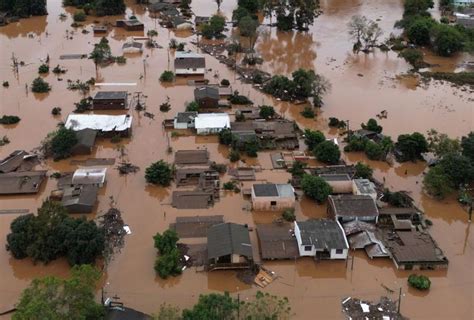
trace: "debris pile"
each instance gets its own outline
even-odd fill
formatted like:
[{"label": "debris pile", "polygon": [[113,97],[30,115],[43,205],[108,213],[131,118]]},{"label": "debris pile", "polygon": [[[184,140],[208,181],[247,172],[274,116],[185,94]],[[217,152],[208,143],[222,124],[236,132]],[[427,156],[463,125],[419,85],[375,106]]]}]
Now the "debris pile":
[{"label": "debris pile", "polygon": [[122,162],[116,169],[120,171],[118,172],[122,175],[125,175],[131,173],[137,173],[135,172],[139,171],[139,167],[127,162]]},{"label": "debris pile", "polygon": [[379,319],[404,320],[408,319],[400,314],[397,309],[397,304],[393,301],[386,297],[381,297],[379,303],[373,303],[355,298],[349,297],[342,300],[342,312],[346,315],[346,319]]},{"label": "debris pile", "polygon": [[124,244],[124,238],[126,234],[130,233],[130,229],[125,225],[123,219],[122,219],[120,210],[114,208],[110,208],[106,213],[99,218],[99,225],[103,228],[104,232],[105,242],[104,257],[108,260],[112,257],[114,253],[119,252],[123,248]]}]

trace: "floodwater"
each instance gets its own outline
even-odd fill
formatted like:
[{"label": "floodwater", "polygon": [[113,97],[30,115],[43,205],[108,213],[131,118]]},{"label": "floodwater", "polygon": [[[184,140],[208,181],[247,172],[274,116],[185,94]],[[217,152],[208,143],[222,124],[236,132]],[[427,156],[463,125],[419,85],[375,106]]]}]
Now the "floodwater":
[{"label": "floodwater", "polygon": [[[110,166],[107,185],[100,195],[97,211],[91,218],[107,210],[112,199],[132,230],[121,253],[115,256],[104,276],[105,290],[108,296],[117,296],[128,306],[152,313],[164,302],[188,308],[196,301],[199,294],[225,290],[246,300],[257,291],[236,279],[235,272],[204,273],[189,269],[181,276],[164,281],[156,277],[153,267],[156,254],[151,237],[157,232],[163,232],[176,216],[223,214],[226,220],[241,223],[271,222],[278,214],[248,211],[249,202],[239,194],[223,193],[221,200],[208,210],[176,210],[170,206],[171,189],[147,186],[143,177],[145,168],[152,162],[161,159],[172,162],[174,156],[165,152],[169,142],[173,149],[207,149],[215,162],[226,162],[227,149],[218,145],[216,137],[186,136],[168,139],[169,133],[163,131],[161,121],[183,110],[185,103],[193,100],[193,89],[183,81],[164,87],[157,81],[161,72],[169,67],[173,56],[166,46],[173,36],[184,42],[196,41],[196,36],[183,33],[175,34],[158,26],[158,41],[165,49],[145,49],[143,54],[130,56],[125,65],[101,68],[99,80],[105,82],[137,82],[135,87],[113,88],[146,94],[147,111],[155,114],[154,121],[130,109],[133,116],[133,138],[116,144],[104,139],[97,143],[93,156],[130,161],[142,169],[136,174],[122,177]],[[352,128],[386,109],[389,117],[381,122],[385,132],[395,138],[398,134],[434,128],[451,136],[461,136],[474,128],[473,93],[435,82],[420,87],[411,79],[396,77],[410,68],[392,52],[353,55],[345,26],[353,14],[363,14],[379,22],[387,37],[393,30],[393,23],[402,16],[402,0],[321,0],[323,13],[308,33],[280,33],[263,26],[255,48],[265,60],[262,68],[272,73],[289,74],[300,67],[313,68],[331,81],[333,90],[325,97],[325,105],[317,120],[303,119],[299,113],[303,107],[276,101],[235,80],[235,75],[211,57],[206,58],[209,71],[206,76],[212,83],[227,77],[234,88],[249,96],[256,103],[274,104],[280,114],[297,121],[303,127],[322,130],[332,136],[338,134],[327,127],[327,118],[333,116],[350,121]],[[390,166],[384,163],[368,161],[362,154],[346,154],[347,162],[366,161],[376,169],[375,176],[392,189],[409,191],[434,224],[430,231],[451,262],[447,271],[426,271],[433,283],[429,294],[420,294],[408,288],[405,281],[410,272],[397,271],[390,260],[368,260],[363,252],[350,253],[354,262],[314,262],[310,259],[301,259],[295,262],[273,262],[264,264],[280,276],[266,291],[290,298],[295,319],[341,319],[340,302],[345,295],[377,300],[382,294],[397,299],[398,287],[403,289],[401,312],[412,319],[474,319],[473,239],[466,214],[452,198],[439,203],[421,194],[423,163]],[[22,121],[14,127],[0,126],[0,136],[7,135],[12,142],[0,148],[0,159],[17,149],[31,150],[73,110],[82,95],[66,90],[67,79],[84,81],[95,76],[95,65],[89,60],[59,60],[60,54],[89,53],[99,38],[71,27],[73,9],[61,7],[61,0],[48,0],[48,16],[31,18],[0,28],[0,81],[10,81],[10,89],[0,88],[0,114],[20,115]],[[11,308],[32,278],[47,275],[67,276],[69,267],[63,259],[46,266],[12,258],[3,248],[13,215],[0,215],[0,311]],[[36,95],[24,89],[37,75],[37,68],[49,53],[52,68],[58,64],[68,69],[61,82],[51,73],[44,77],[53,87],[49,94]],[[0,209],[28,209],[33,212],[55,187],[55,180],[49,179],[41,192],[33,196],[1,197]],[[272,170],[269,154],[263,151],[258,159],[248,159],[248,163],[264,168],[257,177],[261,181],[287,182],[289,174]],[[325,216],[325,208],[303,198],[295,211],[299,219]],[[146,31],[158,25],[146,11],[128,0],[127,15],[133,14],[146,24]],[[143,35],[113,29],[108,35],[113,54],[120,55],[122,42],[130,35]],[[474,60],[472,56],[460,55],[450,59],[434,59],[441,70],[455,70],[463,61]],[[217,10],[215,2],[207,0],[194,0],[192,6],[196,15],[209,15]],[[58,162],[48,161],[41,166],[51,171],[68,171],[76,169],[67,160]],[[11,68],[11,53],[24,63],[16,79]],[[220,10],[229,18],[236,1],[225,0]],[[169,113],[160,113],[159,106],[168,96],[172,107]],[[50,112],[53,107],[62,107],[62,115],[54,118]],[[96,18],[89,18],[84,27],[89,31]],[[62,11],[69,16],[65,22],[58,18]],[[66,38],[66,30],[74,32],[72,40]],[[387,292],[382,285],[395,290],[394,294]],[[252,242],[256,243],[255,232],[251,232]],[[119,17],[108,17],[109,22]]]}]

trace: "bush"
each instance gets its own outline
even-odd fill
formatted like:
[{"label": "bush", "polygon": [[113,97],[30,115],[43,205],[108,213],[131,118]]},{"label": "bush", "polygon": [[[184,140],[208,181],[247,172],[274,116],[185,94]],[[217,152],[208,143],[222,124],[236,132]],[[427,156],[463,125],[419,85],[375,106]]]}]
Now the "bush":
[{"label": "bush", "polygon": [[64,127],[62,127],[54,133],[53,133],[48,146],[45,148],[51,152],[46,152],[51,154],[55,160],[65,159],[71,155],[71,149],[77,144],[78,140],[75,132],[71,129],[67,129]]},{"label": "bush", "polygon": [[75,107],[74,113],[82,113],[92,108],[92,99],[90,98],[84,98],[86,99],[81,99],[78,103],[74,103]]},{"label": "bush", "polygon": [[232,162],[236,162],[240,160],[240,154],[238,150],[232,149],[229,154],[229,160]]},{"label": "bush", "polygon": [[382,147],[378,144],[370,140],[366,143],[365,149],[365,153],[370,160],[384,160],[385,153]]},{"label": "bush", "polygon": [[222,32],[224,31],[225,25],[225,18],[219,15],[213,15],[210,19],[208,24],[205,24],[202,29],[202,33],[205,38],[209,39],[222,37]]},{"label": "bush", "polygon": [[220,144],[228,145],[228,146],[232,144],[234,141],[234,136],[232,133],[231,129],[227,128],[221,130],[218,135]]},{"label": "bush", "polygon": [[305,169],[307,165],[306,163],[299,161],[295,161],[292,165],[287,171],[290,173],[291,173],[292,177],[300,177],[304,175],[305,173]]},{"label": "bush", "polygon": [[9,82],[7,81],[3,81],[2,85],[4,88],[8,88],[9,86]]},{"label": "bush", "polygon": [[229,97],[229,101],[233,104],[240,105],[247,105],[252,104],[252,101],[248,98],[246,96],[240,95],[238,91],[234,91],[234,92],[230,98]]},{"label": "bush", "polygon": [[433,29],[432,34],[433,40],[432,44],[433,48],[438,55],[448,57],[459,51],[463,48],[463,44],[464,38],[462,34],[454,27],[442,24],[439,24]]},{"label": "bush", "polygon": [[305,195],[319,203],[323,203],[332,192],[332,187],[322,178],[318,176],[314,176],[305,174],[301,181],[301,187]]},{"label": "bush", "polygon": [[87,17],[84,11],[80,10],[76,12],[75,12],[73,16],[74,23],[75,22],[81,22],[86,21],[86,17]]},{"label": "bush", "polygon": [[296,220],[295,211],[294,209],[285,209],[283,213],[282,212],[282,217],[285,221],[292,222]]},{"label": "bush", "polygon": [[42,64],[38,69],[38,73],[43,74],[48,73],[49,71],[49,66],[46,64]]},{"label": "bush", "polygon": [[254,158],[258,156],[258,154],[257,154],[260,148],[257,140],[255,139],[251,139],[253,140],[247,141],[245,142],[244,147],[245,153],[250,157],[254,157]]},{"label": "bush", "polygon": [[195,101],[193,101],[188,104],[187,103],[186,110],[188,112],[198,112],[199,110],[199,104]]},{"label": "bush", "polygon": [[431,31],[436,24],[436,22],[430,17],[418,17],[410,22],[406,29],[406,34],[409,41],[415,44],[422,46],[430,44],[430,35]]},{"label": "bush", "polygon": [[409,49],[405,49],[399,53],[399,56],[405,59],[405,61],[411,65],[416,69],[418,69],[424,66],[423,55],[422,51],[415,49],[407,48]]},{"label": "bush", "polygon": [[127,58],[123,56],[119,56],[115,57],[115,59],[116,63],[121,64],[125,64],[127,60]]},{"label": "bush", "polygon": [[223,189],[226,190],[234,190],[234,189],[236,185],[235,181],[228,181],[223,184]]},{"label": "bush", "polygon": [[225,173],[227,170],[227,166],[224,164],[219,164],[213,161],[210,167],[211,169],[216,171],[221,174]]},{"label": "bush", "polygon": [[258,108],[260,108],[259,112],[259,116],[267,120],[273,118],[275,114],[275,110],[274,109],[272,106],[263,105]]},{"label": "bush", "polygon": [[67,70],[62,68],[58,65],[57,66],[53,68],[52,72],[55,74],[62,74],[66,73]]},{"label": "bush", "polygon": [[367,124],[362,123],[361,126],[361,128],[378,133],[380,133],[383,131],[383,127],[379,125],[375,119],[372,118],[368,120]]},{"label": "bush", "polygon": [[420,133],[416,132],[412,134],[407,134],[399,135],[397,140],[396,147],[401,154],[397,155],[398,160],[402,162],[407,161],[414,161],[421,158],[421,153],[428,152],[428,143],[425,137]]},{"label": "bush", "polygon": [[174,171],[171,165],[162,160],[160,160],[147,167],[145,173],[145,178],[147,182],[153,184],[168,187],[172,179],[173,171]]},{"label": "bush", "polygon": [[222,86],[230,86],[230,83],[228,79],[222,79],[220,83]]},{"label": "bush", "polygon": [[314,150],[314,154],[318,161],[328,164],[335,164],[339,163],[340,156],[341,154],[338,146],[331,141],[324,141],[316,146]]},{"label": "bush", "polygon": [[60,115],[62,110],[60,107],[54,107],[51,112],[52,115],[55,116]]},{"label": "bush", "polygon": [[19,122],[22,119],[17,116],[7,115],[5,115],[0,118],[0,124],[4,125],[8,125],[15,124]]},{"label": "bush", "polygon": [[299,113],[304,117],[310,119],[315,117],[315,113],[313,108],[308,106],[306,106],[302,112]]},{"label": "bush", "polygon": [[37,78],[32,81],[32,92],[37,93],[46,93],[50,91],[51,89],[50,85],[40,77]]},{"label": "bush", "polygon": [[156,260],[154,265],[155,270],[161,278],[165,279],[171,276],[175,276],[181,274],[182,270],[180,264],[180,260],[181,256],[177,248],[177,242],[180,240],[175,230],[167,229],[162,235],[158,233],[153,237],[154,241],[154,246],[158,251],[160,255]]},{"label": "bush", "polygon": [[369,179],[372,178],[373,170],[371,167],[363,163],[359,162],[357,162],[357,164],[355,166],[355,170],[356,170],[355,174],[355,178]]},{"label": "bush", "polygon": [[172,71],[166,70],[160,76],[159,80],[163,82],[172,82],[174,79],[174,73]]},{"label": "bush", "polygon": [[431,283],[430,279],[426,276],[422,275],[411,274],[408,278],[408,283],[410,286],[419,290],[429,290]]},{"label": "bush", "polygon": [[448,195],[454,191],[455,187],[453,183],[449,177],[440,166],[435,166],[429,170],[427,174],[423,178],[423,187],[426,192],[430,195],[438,199],[444,199]]},{"label": "bush", "polygon": [[314,150],[315,147],[326,140],[325,136],[324,135],[321,131],[313,131],[309,129],[305,129],[304,134],[305,143],[310,150]]}]

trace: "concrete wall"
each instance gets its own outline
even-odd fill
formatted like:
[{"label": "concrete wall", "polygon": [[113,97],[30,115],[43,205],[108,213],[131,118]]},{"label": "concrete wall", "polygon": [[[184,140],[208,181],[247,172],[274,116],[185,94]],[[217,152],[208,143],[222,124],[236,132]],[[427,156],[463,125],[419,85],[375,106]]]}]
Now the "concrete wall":
[{"label": "concrete wall", "polygon": [[201,68],[193,69],[189,68],[187,69],[176,69],[175,72],[176,75],[201,75],[205,74],[205,68]]},{"label": "concrete wall", "polygon": [[[256,197],[252,194],[252,206],[253,210],[262,211],[281,211],[286,209],[295,207],[295,198],[266,197]],[[273,200],[277,204],[272,205]]]},{"label": "concrete wall", "polygon": [[341,254],[337,254],[336,251],[336,249],[331,249],[330,253],[331,259],[347,259],[348,251],[348,249],[343,249],[343,252]]},{"label": "concrete wall", "polygon": [[353,192],[352,185],[352,181],[327,181],[328,184],[332,187],[333,191],[333,193],[338,194],[350,194]]}]

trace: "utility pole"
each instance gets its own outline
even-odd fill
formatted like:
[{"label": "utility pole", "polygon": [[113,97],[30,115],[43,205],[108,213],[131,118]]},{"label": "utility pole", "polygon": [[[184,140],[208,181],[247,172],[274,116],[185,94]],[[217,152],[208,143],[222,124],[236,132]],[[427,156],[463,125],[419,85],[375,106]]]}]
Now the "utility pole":
[{"label": "utility pole", "polygon": [[402,296],[402,289],[400,286],[399,290],[399,294],[398,309],[398,313],[400,313],[401,302]]},{"label": "utility pole", "polygon": [[238,302],[238,315],[237,319],[240,320],[240,295],[239,293],[237,298]]}]

